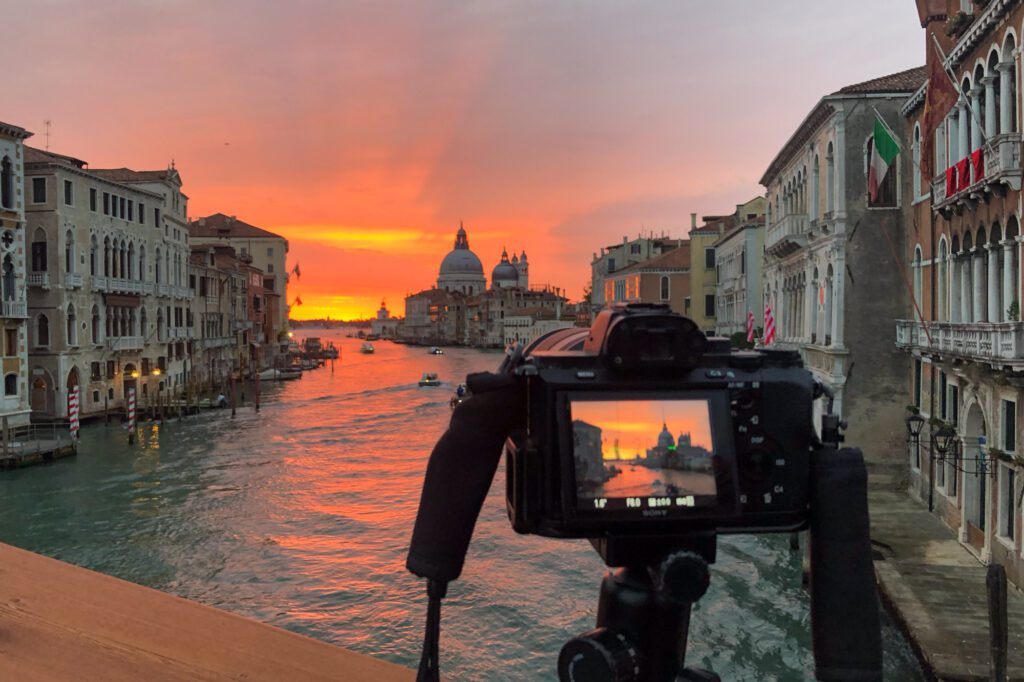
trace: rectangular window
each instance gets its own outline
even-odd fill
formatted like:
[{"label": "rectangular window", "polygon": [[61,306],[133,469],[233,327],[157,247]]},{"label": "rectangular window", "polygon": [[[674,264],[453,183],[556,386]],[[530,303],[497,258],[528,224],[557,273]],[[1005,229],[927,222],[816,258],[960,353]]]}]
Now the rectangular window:
[{"label": "rectangular window", "polygon": [[715,317],[715,295],[711,294],[705,296],[705,308],[704,317]]},{"label": "rectangular window", "polygon": [[119,217],[123,219],[126,214],[126,197],[119,197]]},{"label": "rectangular window", "polygon": [[661,300],[665,301],[670,299],[670,278],[667,276],[661,276],[660,287]]},{"label": "rectangular window", "polygon": [[107,192],[103,192],[103,215],[110,215],[110,197],[111,195]]},{"label": "rectangular window", "polygon": [[127,205],[127,221],[134,221],[134,203],[132,200],[128,200]]},{"label": "rectangular window", "polygon": [[641,251],[641,247],[639,243],[635,243],[630,245],[630,253],[634,255],[639,255]]},{"label": "rectangular window", "polygon": [[998,534],[1012,543],[1014,539],[1016,509],[1015,498],[1015,472],[1013,468],[1001,463],[999,467],[999,499],[998,522]]},{"label": "rectangular window", "polygon": [[139,224],[144,224],[145,220],[145,207],[144,203],[140,202],[138,204],[138,220]]},{"label": "rectangular window", "polygon": [[267,269],[268,273],[272,273],[274,272],[274,268],[273,263],[268,263],[267,265]]},{"label": "rectangular window", "polygon": [[689,314],[691,309],[691,298],[689,297],[685,297],[684,302],[684,314]]},{"label": "rectangular window", "polygon": [[715,268],[715,248],[711,247],[705,247],[705,269],[708,270]]},{"label": "rectangular window", "polygon": [[46,191],[46,177],[37,177],[32,179],[32,185],[33,195],[32,202],[38,204],[47,202]]},{"label": "rectangular window", "polygon": [[95,212],[97,211],[97,190],[94,188],[90,188],[89,193],[89,205],[90,211]]},{"label": "rectangular window", "polygon": [[1016,406],[1013,401],[1002,400],[1002,432],[1003,438],[1002,449],[1009,453],[1015,452],[1016,428],[1016,416],[1015,412]]},{"label": "rectangular window", "polygon": [[955,385],[951,385],[949,388],[949,399],[950,421],[955,427],[959,424],[958,420],[959,402],[959,388]]},{"label": "rectangular window", "polygon": [[920,408],[922,404],[922,362],[918,359],[914,359],[914,380],[913,395],[914,405]]},{"label": "rectangular window", "polygon": [[612,273],[616,270],[615,262],[615,258],[608,258],[607,263],[607,273]]},{"label": "rectangular window", "polygon": [[113,379],[115,375],[115,362],[112,360],[108,360],[106,367],[106,379]]},{"label": "rectangular window", "polygon": [[18,330],[9,328],[5,330],[5,356],[15,357],[18,356]]},{"label": "rectangular window", "polygon": [[948,387],[948,381],[945,372],[940,371],[940,415],[939,415],[942,420],[947,420]]},{"label": "rectangular window", "polygon": [[93,381],[102,379],[101,370],[101,363],[97,361],[91,363],[91,372],[90,377]]},{"label": "rectangular window", "polygon": [[741,251],[741,265],[740,272],[741,274],[745,274],[745,251]]},{"label": "rectangular window", "polygon": [[267,250],[267,254],[268,258],[272,258],[274,254],[274,250],[272,247],[268,247]]},{"label": "rectangular window", "polygon": [[154,219],[155,225],[158,229],[162,226],[161,219],[161,215],[160,208],[156,207],[154,209]]},{"label": "rectangular window", "polygon": [[150,360],[147,356],[141,359],[141,374],[144,376],[148,376],[151,372]]},{"label": "rectangular window", "polygon": [[64,180],[64,203],[69,206],[73,206],[74,202],[74,193],[73,182],[69,180]]}]

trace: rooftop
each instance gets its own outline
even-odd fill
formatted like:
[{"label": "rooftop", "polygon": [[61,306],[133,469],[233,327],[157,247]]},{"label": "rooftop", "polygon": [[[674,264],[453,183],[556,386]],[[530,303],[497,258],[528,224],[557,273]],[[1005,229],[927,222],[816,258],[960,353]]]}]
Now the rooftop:
[{"label": "rooftop", "polygon": [[655,257],[629,266],[616,271],[611,276],[648,270],[688,269],[690,265],[690,241],[683,241],[679,247]]},{"label": "rooftop", "polygon": [[19,139],[26,139],[34,134],[18,126],[0,121],[0,134],[4,134]]},{"label": "rooftop", "polygon": [[[55,163],[63,165],[71,165],[80,169],[85,168],[88,164],[86,161],[73,157],[42,150],[26,145],[25,148],[25,161],[27,164],[36,163]],[[90,168],[90,172],[94,172]]]},{"label": "rooftop", "polygon": [[104,178],[112,181],[125,183],[142,182],[151,182],[167,180],[172,180],[178,177],[178,173],[173,167],[161,170],[151,170],[137,171],[124,167],[111,169],[92,169],[92,172]]},{"label": "rooftop", "polygon": [[264,229],[239,220],[235,217],[219,213],[192,221],[188,225],[189,233],[192,238],[268,238],[285,239],[279,235]]},{"label": "rooftop", "polygon": [[870,94],[900,92],[911,93],[918,89],[927,78],[926,66],[919,66],[899,72],[843,87],[831,94],[835,95],[858,94]]}]

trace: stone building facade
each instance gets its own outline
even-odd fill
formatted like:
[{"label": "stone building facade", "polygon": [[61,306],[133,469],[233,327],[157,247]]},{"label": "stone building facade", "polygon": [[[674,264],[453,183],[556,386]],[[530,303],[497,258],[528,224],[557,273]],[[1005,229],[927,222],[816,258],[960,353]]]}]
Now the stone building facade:
[{"label": "stone building facade", "polygon": [[192,342],[188,318],[192,293],[186,285],[188,234],[181,229],[188,200],[180,190],[182,181],[174,169],[138,172],[127,169],[91,170],[83,160],[26,147],[25,180],[26,202],[26,237],[29,245],[28,304],[32,384],[29,397],[34,418],[67,418],[69,389],[80,385],[82,416],[123,407],[127,389],[135,388],[140,403],[164,391],[182,391],[189,374]]},{"label": "stone building facade", "polygon": [[720,336],[727,336],[746,331],[748,310],[753,314],[755,328],[762,328],[764,316],[763,293],[763,274],[765,201],[764,197],[759,197],[739,206],[734,214],[734,225],[714,243],[716,266],[716,320],[715,333]]},{"label": "stone building facade", "polygon": [[904,210],[912,202],[909,155],[903,154],[887,176],[875,202],[867,200],[867,179],[876,111],[904,138],[900,106],[925,80],[923,67],[845,87],[821,99],[774,158],[761,180],[767,197],[764,276],[765,298],[774,313],[777,347],[798,349],[811,372],[835,394],[835,410],[849,422],[847,441],[863,449],[870,471],[877,475],[902,470],[902,458],[892,455],[901,452],[904,436],[901,374],[906,360],[893,348],[891,322],[905,310],[909,299],[896,258],[905,229]]},{"label": "stone building facade", "polygon": [[618,303],[651,303],[668,304],[675,313],[686,314],[687,304],[691,297],[691,242],[681,240],[675,243],[674,248],[650,259],[630,265],[604,277],[602,284],[606,306]]},{"label": "stone building facade", "polygon": [[17,126],[0,122],[0,326],[4,335],[0,338],[0,352],[2,356],[3,391],[0,395],[0,417],[11,427],[27,424],[30,418],[30,379],[28,360],[26,261],[24,170],[25,160],[24,140],[32,134]]},{"label": "stone building facade", "polygon": [[[1017,586],[1024,586],[1021,495],[1024,471],[1020,408],[1024,401],[1024,325],[1020,322],[1022,181],[1021,42],[1024,31],[1024,5],[1018,0],[995,0],[966,7],[971,20],[950,36],[945,30],[948,19],[963,9],[957,0],[917,0],[930,79],[905,102],[901,112],[912,137],[905,149],[919,165],[911,168],[914,203],[909,209],[903,255],[914,299],[896,325],[896,345],[904,350],[902,402],[916,406],[931,425],[905,447],[911,493],[931,501],[934,511],[983,563],[1000,562]],[[954,447],[946,454],[935,449],[931,431],[944,422],[956,431]],[[937,35],[958,87],[946,80],[930,35]]]}]

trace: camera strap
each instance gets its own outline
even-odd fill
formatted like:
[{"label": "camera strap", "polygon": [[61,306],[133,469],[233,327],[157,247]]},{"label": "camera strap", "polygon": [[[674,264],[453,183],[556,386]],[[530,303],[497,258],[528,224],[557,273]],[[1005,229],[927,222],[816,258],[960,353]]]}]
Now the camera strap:
[{"label": "camera strap", "polygon": [[423,648],[417,676],[417,682],[439,682],[439,649],[441,600],[446,596],[447,582],[428,580],[428,606]]}]

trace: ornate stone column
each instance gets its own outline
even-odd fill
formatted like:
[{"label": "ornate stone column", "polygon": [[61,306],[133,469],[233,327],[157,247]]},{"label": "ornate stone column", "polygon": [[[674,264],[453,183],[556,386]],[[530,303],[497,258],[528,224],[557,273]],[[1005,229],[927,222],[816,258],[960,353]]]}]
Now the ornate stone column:
[{"label": "ornate stone column", "polygon": [[998,74],[1000,94],[999,130],[1000,134],[1004,134],[1012,132],[1012,120],[1011,115],[1013,110],[1011,88],[1012,90],[1012,74],[1011,70],[1012,66],[1012,62],[1009,61],[1005,62],[1000,62],[996,67]]},{"label": "ornate stone column", "polygon": [[1002,316],[1000,308],[1000,289],[999,272],[1000,248],[998,244],[989,244],[985,246],[987,253],[987,309],[988,311],[987,320],[994,323],[1002,321]]},{"label": "ornate stone column", "polygon": [[949,154],[946,165],[948,167],[952,166],[960,157],[959,146],[959,116],[957,108],[955,104],[947,118],[947,127]]},{"label": "ornate stone column", "polygon": [[961,310],[960,323],[969,323],[973,321],[972,312],[972,295],[971,291],[972,281],[972,260],[969,252],[964,251],[960,259],[961,261],[961,274],[960,278],[961,292]]},{"label": "ornate stone column", "polygon": [[972,265],[971,268],[972,279],[970,284],[972,297],[972,322],[981,322],[986,320],[987,315],[987,311],[984,298],[986,284],[985,283],[983,247],[976,246],[972,251],[971,256]]},{"label": "ornate stone column", "polygon": [[845,254],[841,246],[837,251],[835,258],[833,292],[833,326],[832,339],[833,345],[842,347],[844,343],[845,280]]},{"label": "ornate stone column", "polygon": [[970,143],[968,113],[965,98],[961,97],[957,104],[958,116],[958,155],[956,160],[960,161],[968,156]]},{"label": "ornate stone column", "polygon": [[984,90],[978,84],[970,90],[970,110],[968,113],[970,120],[970,143],[967,154],[982,146],[981,123],[981,101],[980,97]]},{"label": "ornate stone column", "polygon": [[1016,290],[1013,279],[1013,253],[1018,245],[1012,240],[1005,240],[1001,242],[1003,263],[1002,270],[1002,283],[1001,320],[1010,321],[1006,311],[1016,298]]},{"label": "ornate stone column", "polygon": [[998,122],[996,112],[996,85],[997,77],[991,73],[980,80],[984,87],[985,114],[984,119],[984,129],[985,138],[989,139],[998,134]]}]

